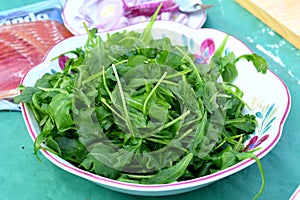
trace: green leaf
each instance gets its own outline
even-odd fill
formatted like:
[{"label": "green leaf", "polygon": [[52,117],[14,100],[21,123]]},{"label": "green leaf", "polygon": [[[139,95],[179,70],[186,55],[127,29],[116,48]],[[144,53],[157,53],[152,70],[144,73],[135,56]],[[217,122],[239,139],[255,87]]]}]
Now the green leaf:
[{"label": "green leaf", "polygon": [[140,182],[143,184],[158,184],[171,183],[175,181],[179,178],[184,174],[186,169],[190,163],[193,157],[193,155],[191,152],[184,157],[177,163],[176,164],[165,169],[160,170],[158,173],[151,177],[147,179],[144,179]]},{"label": "green leaf", "polygon": [[230,126],[238,129],[247,133],[251,133],[255,130],[257,123],[255,116],[247,114],[248,115],[243,115],[238,118],[230,119],[225,119],[225,124],[226,126]]},{"label": "green leaf", "polygon": [[72,118],[72,113],[71,113],[73,102],[73,95],[71,95],[62,93],[60,94],[59,94],[53,98],[49,105],[49,110],[51,117],[55,122],[56,125],[58,129],[58,131],[64,131],[73,127],[74,123],[73,119]]},{"label": "green leaf", "polygon": [[47,137],[45,141],[46,144],[48,148],[49,148],[55,151],[55,153],[56,151],[58,155],[61,156],[61,152],[62,153],[60,148],[57,142],[51,137]]},{"label": "green leaf", "polygon": [[56,140],[57,146],[58,144],[59,150],[62,152],[59,152],[64,159],[69,159],[76,156],[80,157],[82,157],[77,155],[81,154],[85,149],[85,147],[77,140],[79,139],[72,139],[65,137],[58,137]]},{"label": "green leaf", "polygon": [[237,58],[237,61],[243,58],[247,60],[247,61],[251,61],[254,65],[258,73],[259,72],[260,72],[264,74],[267,72],[268,64],[266,60],[262,57],[256,54],[246,54],[248,55],[243,55]]},{"label": "green leaf", "polygon": [[103,130],[100,128],[99,123],[97,120],[94,108],[86,108],[79,110],[77,114],[73,116],[76,123],[77,131],[79,138],[78,138],[81,143],[87,148],[92,144],[100,140],[103,136]]},{"label": "green leaf", "polygon": [[97,117],[98,121],[100,122],[104,120],[106,118],[112,115],[112,113],[107,109],[103,106],[99,106],[101,107],[96,107],[95,110]]},{"label": "green leaf", "polygon": [[104,164],[97,159],[96,159],[92,156],[88,155],[83,161],[80,165],[81,168],[82,166],[85,170],[90,171],[98,175],[113,179],[115,179],[118,177],[119,173],[118,171]]},{"label": "green leaf", "polygon": [[164,107],[158,104],[153,104],[149,106],[148,114],[151,120],[151,121],[158,122],[162,125],[161,126],[167,122],[168,116],[168,110]]},{"label": "green leaf", "polygon": [[182,102],[185,107],[186,105],[186,108],[195,114],[197,118],[202,115],[199,108],[199,104],[196,98],[195,92],[191,86],[187,83],[185,79],[184,79],[178,82],[178,94],[180,95],[178,98],[182,99]]},{"label": "green leaf", "polygon": [[142,55],[137,55],[135,56],[131,56],[128,60],[127,65],[130,66],[136,67],[137,66],[144,64],[146,60],[146,57]]},{"label": "green leaf", "polygon": [[226,44],[229,37],[227,34],[224,39],[218,48],[215,52],[213,57],[217,56],[220,57],[221,57],[225,49]]},{"label": "green leaf", "polygon": [[144,29],[141,35],[141,40],[142,38],[143,43],[148,44],[150,44],[150,42],[153,38],[152,39],[152,35],[151,33],[152,27],[157,17],[162,6],[162,4],[160,4],[153,15],[152,15],[149,23],[148,24]]},{"label": "green leaf", "polygon": [[192,145],[191,150],[195,156],[199,156],[199,151],[205,135],[205,130],[207,123],[207,112],[205,112],[201,120],[198,124],[197,128],[195,132],[194,140]]},{"label": "green leaf", "polygon": [[34,142],[34,154],[40,162],[41,160],[38,154],[38,150],[41,149],[41,145],[45,142],[45,135],[48,133],[44,132],[42,132],[38,134]]},{"label": "green leaf", "polygon": [[19,95],[15,97],[14,98],[14,103],[18,104],[22,102],[25,103],[32,103],[32,98],[33,94],[34,94],[39,91],[41,91],[38,88],[34,87],[26,87],[21,91],[23,92]]},{"label": "green leaf", "polygon": [[225,169],[237,163],[238,161],[236,157],[236,153],[232,150],[231,146],[227,146],[224,150],[212,158],[214,164],[217,165],[220,170]]},{"label": "green leaf", "polygon": [[99,143],[94,144],[92,148],[90,149],[88,154],[87,156],[80,165],[81,166],[94,172],[99,175],[102,175],[109,178],[114,178],[118,175],[118,171],[112,167],[114,166],[114,165],[117,161],[118,152],[117,152],[111,147],[103,143],[99,142]]},{"label": "green leaf", "polygon": [[238,76],[238,72],[234,63],[228,63],[224,68],[224,69],[221,75],[222,75],[223,81],[229,83],[230,83]]}]

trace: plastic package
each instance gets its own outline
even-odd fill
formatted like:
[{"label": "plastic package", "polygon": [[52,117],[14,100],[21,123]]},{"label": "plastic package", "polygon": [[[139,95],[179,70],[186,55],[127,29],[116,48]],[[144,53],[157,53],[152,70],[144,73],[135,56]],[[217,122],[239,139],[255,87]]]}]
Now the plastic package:
[{"label": "plastic package", "polygon": [[63,5],[61,1],[57,0],[46,0],[38,3],[0,12],[0,110],[19,110],[19,107],[13,103],[13,98],[18,92],[16,89],[23,76],[33,67],[40,63],[47,50],[54,44],[63,39],[72,35],[64,26],[61,14],[62,13]]},{"label": "plastic package", "polygon": [[37,3],[13,9],[0,12],[0,25],[6,25],[22,23],[27,22],[31,22],[45,20],[54,20],[63,23],[62,16],[61,18],[61,13],[63,6],[61,1],[57,0],[45,0],[47,1],[42,1]]}]

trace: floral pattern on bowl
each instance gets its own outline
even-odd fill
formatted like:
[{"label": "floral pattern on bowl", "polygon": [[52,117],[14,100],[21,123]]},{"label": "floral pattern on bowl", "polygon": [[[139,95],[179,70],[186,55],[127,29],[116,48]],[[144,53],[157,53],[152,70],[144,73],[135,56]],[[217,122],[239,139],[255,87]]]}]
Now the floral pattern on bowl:
[{"label": "floral pattern on bowl", "polygon": [[277,107],[276,109],[275,104],[270,104],[272,105],[264,105],[260,108],[261,110],[256,112],[255,115],[258,121],[258,125],[255,131],[247,141],[248,141],[248,143],[244,150],[245,151],[251,150],[257,148],[255,147],[259,147],[259,145],[269,138],[268,130],[270,129],[273,123],[273,122],[276,118],[276,113]]}]

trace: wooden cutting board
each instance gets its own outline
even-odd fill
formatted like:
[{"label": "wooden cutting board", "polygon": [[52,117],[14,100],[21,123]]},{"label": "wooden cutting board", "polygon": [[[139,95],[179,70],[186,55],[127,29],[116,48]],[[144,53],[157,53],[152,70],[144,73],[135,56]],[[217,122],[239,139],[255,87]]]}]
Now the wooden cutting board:
[{"label": "wooden cutting board", "polygon": [[263,22],[269,26],[275,31],[299,49],[300,49],[300,4],[299,0],[236,0],[239,4],[249,11]]}]

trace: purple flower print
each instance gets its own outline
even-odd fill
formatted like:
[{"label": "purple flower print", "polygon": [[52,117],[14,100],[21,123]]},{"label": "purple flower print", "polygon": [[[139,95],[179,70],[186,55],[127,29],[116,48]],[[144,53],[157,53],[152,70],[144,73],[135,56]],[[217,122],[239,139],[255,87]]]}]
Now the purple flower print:
[{"label": "purple flower print", "polygon": [[268,139],[269,135],[265,135],[258,140],[258,136],[254,136],[253,139],[252,137],[248,144],[245,148],[244,151],[248,151],[254,149],[258,146],[263,142]]},{"label": "purple flower print", "polygon": [[194,55],[196,59],[196,63],[202,64],[206,64],[210,61],[209,60],[214,53],[215,51],[215,45],[213,39],[209,38],[205,40],[204,40],[201,45],[200,48],[200,54],[196,54]]},{"label": "purple flower print", "polygon": [[58,61],[59,65],[62,70],[65,68],[65,65],[67,61],[67,60],[70,58],[64,55],[61,55],[58,59]]}]

